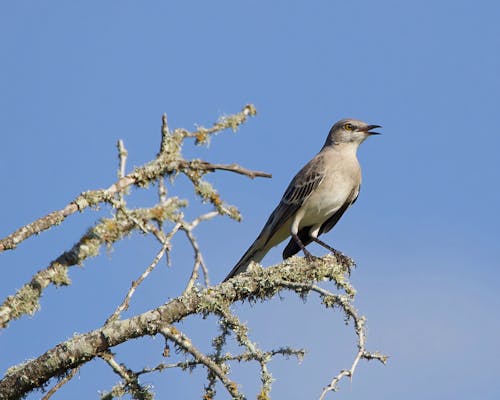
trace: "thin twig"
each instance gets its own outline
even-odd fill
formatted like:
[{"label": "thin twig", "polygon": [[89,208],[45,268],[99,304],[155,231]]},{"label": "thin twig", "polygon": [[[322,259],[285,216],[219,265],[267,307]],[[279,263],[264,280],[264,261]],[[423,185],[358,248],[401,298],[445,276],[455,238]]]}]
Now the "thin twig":
[{"label": "thin twig", "polygon": [[152,262],[141,275],[137,280],[133,281],[130,288],[121,304],[119,305],[110,317],[106,320],[105,325],[117,320],[122,312],[128,309],[130,300],[134,294],[137,288],[150,273],[152,272],[166,252],[169,246],[169,241],[162,246],[162,247],[155,257]]},{"label": "thin twig", "polygon": [[[124,144],[123,140],[119,139],[117,143],[118,155],[119,160],[118,175],[118,179],[120,179],[124,177],[125,176],[126,164],[128,153],[124,145]],[[125,200],[124,199],[124,191],[121,191],[117,192],[117,197],[119,202],[124,204]]]},{"label": "thin twig", "polygon": [[151,398],[151,396],[148,396],[149,392],[147,387],[143,387],[139,382],[138,375],[123,365],[118,363],[115,359],[113,355],[110,351],[105,351],[98,356],[105,361],[111,368],[114,372],[122,378],[125,383],[125,387],[129,389],[132,393],[134,399],[142,399]]},{"label": "thin twig", "polygon": [[162,244],[166,243],[164,237],[162,236],[163,232],[157,229],[146,221],[142,221],[138,218],[132,214],[132,210],[127,209],[123,203],[112,199],[111,204],[115,210],[123,215],[139,229],[146,234],[152,233],[158,240]]},{"label": "thin twig", "polygon": [[168,151],[168,145],[170,133],[168,126],[167,115],[165,112],[162,116],[161,137],[160,149],[160,153],[164,153],[164,152]]},{"label": "thin twig", "polygon": [[204,276],[204,280],[205,286],[209,286],[210,282],[209,281],[208,271],[198,244],[192,232],[192,231],[200,222],[208,220],[220,214],[216,211],[212,211],[202,215],[193,220],[191,223],[183,222],[182,227],[183,230],[186,234],[195,254],[195,260],[191,275],[189,280],[184,291],[184,293],[191,290],[196,280],[198,279],[199,273],[198,271],[201,265]]},{"label": "thin twig", "polygon": [[364,316],[360,316],[357,311],[352,305],[350,296],[342,295],[337,295],[329,291],[314,284],[310,284],[299,282],[288,282],[283,280],[279,283],[301,293],[312,291],[318,293],[322,298],[324,303],[327,307],[331,307],[336,304],[341,307],[348,318],[354,321],[355,332],[357,336],[357,346],[358,350],[350,368],[342,371],[334,377],[331,381],[323,390],[318,400],[323,400],[329,391],[338,391],[337,386],[340,380],[345,377],[349,377],[352,379],[357,366],[360,360],[364,359],[368,360],[375,359],[385,364],[388,357],[377,352],[370,353],[366,349],[366,331],[365,326],[366,320]]},{"label": "thin twig", "polygon": [[158,193],[160,201],[160,203],[165,203],[167,200],[168,192],[165,183],[164,179],[159,179],[158,182]]},{"label": "thin twig", "polygon": [[80,366],[79,366],[75,368],[74,368],[62,379],[44,395],[41,400],[49,400],[52,396],[54,394],[64,385],[68,382],[76,375],[80,368]]},{"label": "thin twig", "polygon": [[128,158],[128,153],[124,145],[124,144],[123,140],[119,139],[117,143],[118,152],[119,160],[119,165],[118,178],[120,179],[124,177],[125,175],[127,156]]},{"label": "thin twig", "polygon": [[[166,369],[180,368],[184,370],[193,368],[204,364],[200,361],[190,360],[188,361],[182,361],[175,363],[160,363],[156,366],[151,368],[145,368],[135,373],[138,375],[146,374],[154,372],[160,372]],[[244,362],[256,360],[255,354],[247,351],[240,354],[234,355],[228,353],[224,355],[217,356],[216,354],[208,354],[206,355],[215,361],[213,362],[226,362],[231,361]],[[280,348],[273,350],[265,351],[264,354],[269,357],[280,355],[287,357],[294,356],[301,360],[305,357],[305,350],[303,349],[296,350],[289,348]]]},{"label": "thin twig", "polygon": [[190,242],[195,254],[195,259],[192,271],[184,292],[185,293],[191,290],[199,276],[199,267],[202,266],[205,273],[205,286],[209,287],[208,271],[205,264],[198,244],[191,230],[183,229]]},{"label": "thin twig", "polygon": [[260,171],[250,170],[239,165],[235,163],[229,164],[216,164],[203,161],[198,162],[202,167],[204,171],[212,172],[216,170],[222,170],[234,172],[243,175],[247,176],[251,178],[259,177],[272,178],[272,174]]},{"label": "thin twig", "polygon": [[130,372],[130,371],[125,368],[116,361],[112,353],[108,351],[106,351],[98,356],[102,359],[111,367],[113,371],[119,375],[127,384],[131,383],[138,380]]},{"label": "thin twig", "polygon": [[229,326],[231,330],[235,332],[238,342],[247,349],[248,353],[252,355],[252,358],[259,362],[261,373],[261,380],[262,384],[260,394],[262,398],[268,398],[270,394],[272,382],[272,377],[267,368],[267,363],[271,360],[271,356],[267,353],[258,348],[256,344],[249,339],[247,327],[239,320],[237,316],[232,313],[229,308],[222,308],[219,315],[223,318],[223,322]]},{"label": "thin twig", "polygon": [[[180,222],[177,222],[170,232],[166,236],[161,230],[162,236],[157,233],[157,238],[160,237],[159,239],[162,243],[162,247],[155,257],[152,262],[141,275],[137,280],[133,281],[131,286],[124,299],[111,316],[106,320],[105,325],[118,319],[122,312],[128,309],[130,300],[134,294],[137,288],[147,277],[155,268],[165,253],[169,251],[171,238],[178,232],[182,225]],[[148,233],[150,227],[148,223],[148,227],[143,227],[146,233]],[[134,218],[131,215],[130,218]]]},{"label": "thin twig", "polygon": [[228,378],[227,373],[217,364],[206,355],[196,348],[187,337],[172,326],[162,328],[161,332],[166,338],[174,342],[178,347],[192,355],[194,359],[209,368],[218,378],[233,398],[234,399],[244,399],[243,395],[239,393],[237,384]]}]

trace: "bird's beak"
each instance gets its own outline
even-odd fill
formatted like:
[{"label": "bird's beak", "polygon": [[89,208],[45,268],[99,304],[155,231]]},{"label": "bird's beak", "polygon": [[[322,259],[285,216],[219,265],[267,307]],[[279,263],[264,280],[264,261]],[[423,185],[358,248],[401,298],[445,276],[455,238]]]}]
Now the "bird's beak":
[{"label": "bird's beak", "polygon": [[382,127],[379,125],[368,125],[368,126],[358,129],[370,135],[376,135],[381,134],[378,132],[373,132],[370,130]]}]

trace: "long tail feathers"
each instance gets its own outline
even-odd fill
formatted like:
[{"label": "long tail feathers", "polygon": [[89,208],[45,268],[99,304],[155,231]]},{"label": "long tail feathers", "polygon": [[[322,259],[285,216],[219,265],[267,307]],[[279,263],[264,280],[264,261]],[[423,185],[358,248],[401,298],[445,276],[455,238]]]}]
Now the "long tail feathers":
[{"label": "long tail feathers", "polygon": [[241,258],[231,271],[226,277],[223,282],[225,282],[231,278],[246,271],[249,265],[253,261],[260,262],[268,251],[268,249],[263,248],[258,238],[250,247]]}]

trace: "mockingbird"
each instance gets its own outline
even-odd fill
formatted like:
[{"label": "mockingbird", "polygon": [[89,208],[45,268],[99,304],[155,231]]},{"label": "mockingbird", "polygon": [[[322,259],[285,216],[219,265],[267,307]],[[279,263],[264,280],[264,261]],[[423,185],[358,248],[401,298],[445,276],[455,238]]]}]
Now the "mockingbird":
[{"label": "mockingbird", "polygon": [[246,271],[251,261],[260,262],[269,250],[290,236],[290,240],[283,252],[283,260],[302,250],[307,258],[313,257],[305,247],[313,241],[335,253],[335,249],[318,239],[318,236],[331,230],[345,212],[357,199],[361,182],[361,170],[356,154],[358,147],[367,137],[378,133],[370,130],[380,127],[379,125],[369,125],[361,121],[352,119],[344,119],[335,123],[328,134],[325,144],[317,155],[302,168],[292,180],[275,210],[271,214],[258,237],[233,268],[224,281]]}]

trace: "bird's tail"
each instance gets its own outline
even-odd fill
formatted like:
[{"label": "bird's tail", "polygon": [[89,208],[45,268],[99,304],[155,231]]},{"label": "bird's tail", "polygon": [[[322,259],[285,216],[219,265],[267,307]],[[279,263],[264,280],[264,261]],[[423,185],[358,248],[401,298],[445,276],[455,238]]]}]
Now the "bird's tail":
[{"label": "bird's tail", "polygon": [[231,278],[237,275],[246,271],[249,265],[252,261],[259,262],[264,258],[269,249],[262,245],[262,239],[260,236],[250,247],[245,253],[226,277],[223,282],[225,282]]}]

